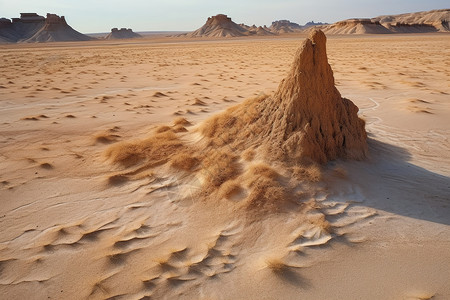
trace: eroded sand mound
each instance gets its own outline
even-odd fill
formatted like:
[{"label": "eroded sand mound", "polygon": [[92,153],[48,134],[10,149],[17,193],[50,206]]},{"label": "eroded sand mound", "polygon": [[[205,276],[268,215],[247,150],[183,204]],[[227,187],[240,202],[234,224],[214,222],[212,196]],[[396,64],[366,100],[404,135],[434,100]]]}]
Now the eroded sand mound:
[{"label": "eroded sand mound", "polygon": [[[199,181],[203,195],[224,198],[238,197],[241,204],[247,207],[269,207],[277,209],[289,201],[295,193],[283,182],[282,177],[291,178],[317,177],[317,165],[338,158],[362,159],[366,156],[367,150],[365,123],[357,117],[358,108],[349,100],[342,97],[334,85],[333,74],[326,55],[326,38],[323,32],[315,30],[297,52],[291,69],[287,76],[281,83],[275,94],[270,96],[265,95],[245,101],[207,120],[189,131],[184,127],[184,120],[179,120],[172,127],[166,126],[161,127],[150,137],[144,140],[118,143],[110,147],[105,154],[110,161],[123,167],[128,171],[112,176],[114,182],[118,177],[122,181],[142,178],[161,169],[170,168],[183,171]],[[281,166],[281,174],[274,170],[275,166]]]}]

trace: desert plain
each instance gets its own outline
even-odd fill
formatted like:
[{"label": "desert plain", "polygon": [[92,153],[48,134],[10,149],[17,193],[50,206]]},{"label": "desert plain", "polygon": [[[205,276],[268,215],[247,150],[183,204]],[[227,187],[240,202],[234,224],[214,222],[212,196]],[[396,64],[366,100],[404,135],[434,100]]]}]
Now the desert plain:
[{"label": "desert plain", "polygon": [[[339,159],[304,171],[303,195],[297,200],[297,207],[259,211],[242,208],[239,197],[203,197],[201,177],[197,181],[183,168],[164,167],[156,173],[151,170],[130,170],[127,166],[114,164],[108,155],[115,145],[148,138],[156,131],[196,132],[199,124],[221,111],[251,98],[273,93],[290,68],[295,52],[307,35],[297,34],[274,37],[251,37],[227,39],[200,39],[155,37],[136,40],[0,45],[0,238],[0,299],[450,299],[450,34],[434,34],[328,36],[327,53],[338,91],[359,106],[359,116],[366,121],[369,151],[364,160]],[[240,158],[248,170],[261,170],[252,159]],[[202,142],[199,137],[184,142],[194,144]],[[272,168],[280,174],[279,165]]]}]

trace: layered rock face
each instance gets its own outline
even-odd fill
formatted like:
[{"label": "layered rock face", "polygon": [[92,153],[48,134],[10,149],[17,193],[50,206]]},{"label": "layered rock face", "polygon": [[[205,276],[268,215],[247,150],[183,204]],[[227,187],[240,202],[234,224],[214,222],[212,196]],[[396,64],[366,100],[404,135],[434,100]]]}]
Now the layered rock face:
[{"label": "layered rock face", "polygon": [[63,28],[67,26],[68,26],[64,16],[59,17],[58,15],[48,13],[46,18],[45,21],[45,30],[47,30],[54,31],[60,29],[58,28]]},{"label": "layered rock face", "polygon": [[449,24],[450,20],[450,9],[442,9],[423,12],[409,13],[405,14],[381,16],[370,19],[351,19],[338,22],[331,25],[320,27],[326,34],[363,34],[408,33],[450,32]]},{"label": "layered rock face", "polygon": [[390,30],[383,26],[377,21],[373,21],[369,19],[351,19],[347,20],[341,21],[325,27],[324,30],[327,34],[387,34],[392,33]]},{"label": "layered rock face", "polygon": [[110,33],[104,38],[107,39],[126,39],[137,38],[141,38],[142,36],[132,31],[132,29],[122,28],[120,29],[116,28],[112,28]]},{"label": "layered rock face", "polygon": [[450,19],[450,9],[441,9],[439,10],[434,10],[421,12],[409,13],[397,15],[380,16],[372,19],[372,21],[377,21],[394,32],[405,33],[436,32],[434,31],[442,32],[446,32],[450,31],[449,25]]},{"label": "layered rock face", "polygon": [[218,14],[218,15],[208,18],[206,22],[202,27],[191,33],[187,34],[187,36],[192,37],[232,37],[243,36],[247,35],[248,30],[235,23],[227,16],[222,14]]},{"label": "layered rock face", "polygon": [[277,20],[279,21],[274,21],[269,28],[270,28],[270,31],[277,33],[287,33],[296,31],[300,31],[304,28],[297,23],[291,22],[288,20]]},{"label": "layered rock face", "polygon": [[58,15],[48,13],[46,17],[40,16],[35,13],[21,13],[21,18],[13,18],[11,23],[8,19],[2,19],[0,27],[0,42],[38,42],[61,41],[84,41],[91,40],[92,38],[78,32],[68,25],[64,16],[59,17]]},{"label": "layered rock face", "polygon": [[237,24],[230,19],[227,15],[219,14],[208,18],[205,24],[200,28],[193,32],[181,35],[181,36],[194,37],[236,37],[254,35],[274,35],[267,27],[255,26],[248,26],[244,24]]}]

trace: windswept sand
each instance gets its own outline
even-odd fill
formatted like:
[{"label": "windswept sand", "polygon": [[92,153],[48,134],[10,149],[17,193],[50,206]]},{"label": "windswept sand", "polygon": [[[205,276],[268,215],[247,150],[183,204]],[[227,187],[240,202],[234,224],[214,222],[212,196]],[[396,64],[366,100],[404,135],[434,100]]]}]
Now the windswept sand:
[{"label": "windswept sand", "polygon": [[[230,182],[216,202],[201,197],[202,176],[193,181],[188,175],[197,162],[180,156],[163,170],[133,170],[131,165],[114,165],[109,154],[120,143],[137,144],[157,134],[168,136],[172,131],[191,134],[210,116],[249,98],[273,93],[290,68],[294,55],[305,36],[272,39],[188,40],[173,38],[154,40],[0,46],[0,113],[0,227],[0,294],[6,299],[140,299],[145,297],[175,299],[444,299],[450,298],[450,121],[450,86],[450,40],[448,34],[328,37],[327,52],[339,92],[358,106],[369,136],[369,158],[363,161],[337,160],[321,168],[315,166],[294,172],[304,183],[298,194],[298,205],[274,211],[239,210],[240,187],[250,182]],[[240,161],[253,176],[290,185],[281,165],[262,166],[249,150]],[[234,166],[226,164],[226,156],[210,156],[212,171],[231,172]],[[185,143],[199,144],[191,135]]]}]

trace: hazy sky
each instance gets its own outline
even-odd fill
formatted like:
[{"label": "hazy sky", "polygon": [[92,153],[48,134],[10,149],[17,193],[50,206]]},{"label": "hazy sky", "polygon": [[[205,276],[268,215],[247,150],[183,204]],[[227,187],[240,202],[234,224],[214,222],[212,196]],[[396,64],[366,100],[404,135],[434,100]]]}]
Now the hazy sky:
[{"label": "hazy sky", "polygon": [[124,27],[131,28],[135,31],[160,30],[174,30],[189,31],[197,29],[203,25],[207,17],[221,13],[229,15],[235,23],[244,23],[250,25],[270,25],[273,20],[287,19],[300,24],[313,20],[317,22],[326,22],[330,23],[345,19],[356,17],[373,17],[385,14],[393,14],[447,8],[450,6],[448,0],[316,0],[223,0],[219,1],[211,0],[163,0],[159,1],[147,0],[112,0],[108,1],[100,0],[0,0],[0,17],[18,17],[20,12],[35,12],[43,16],[48,12],[66,16],[68,23],[75,29],[84,33],[109,32],[111,27]]}]

